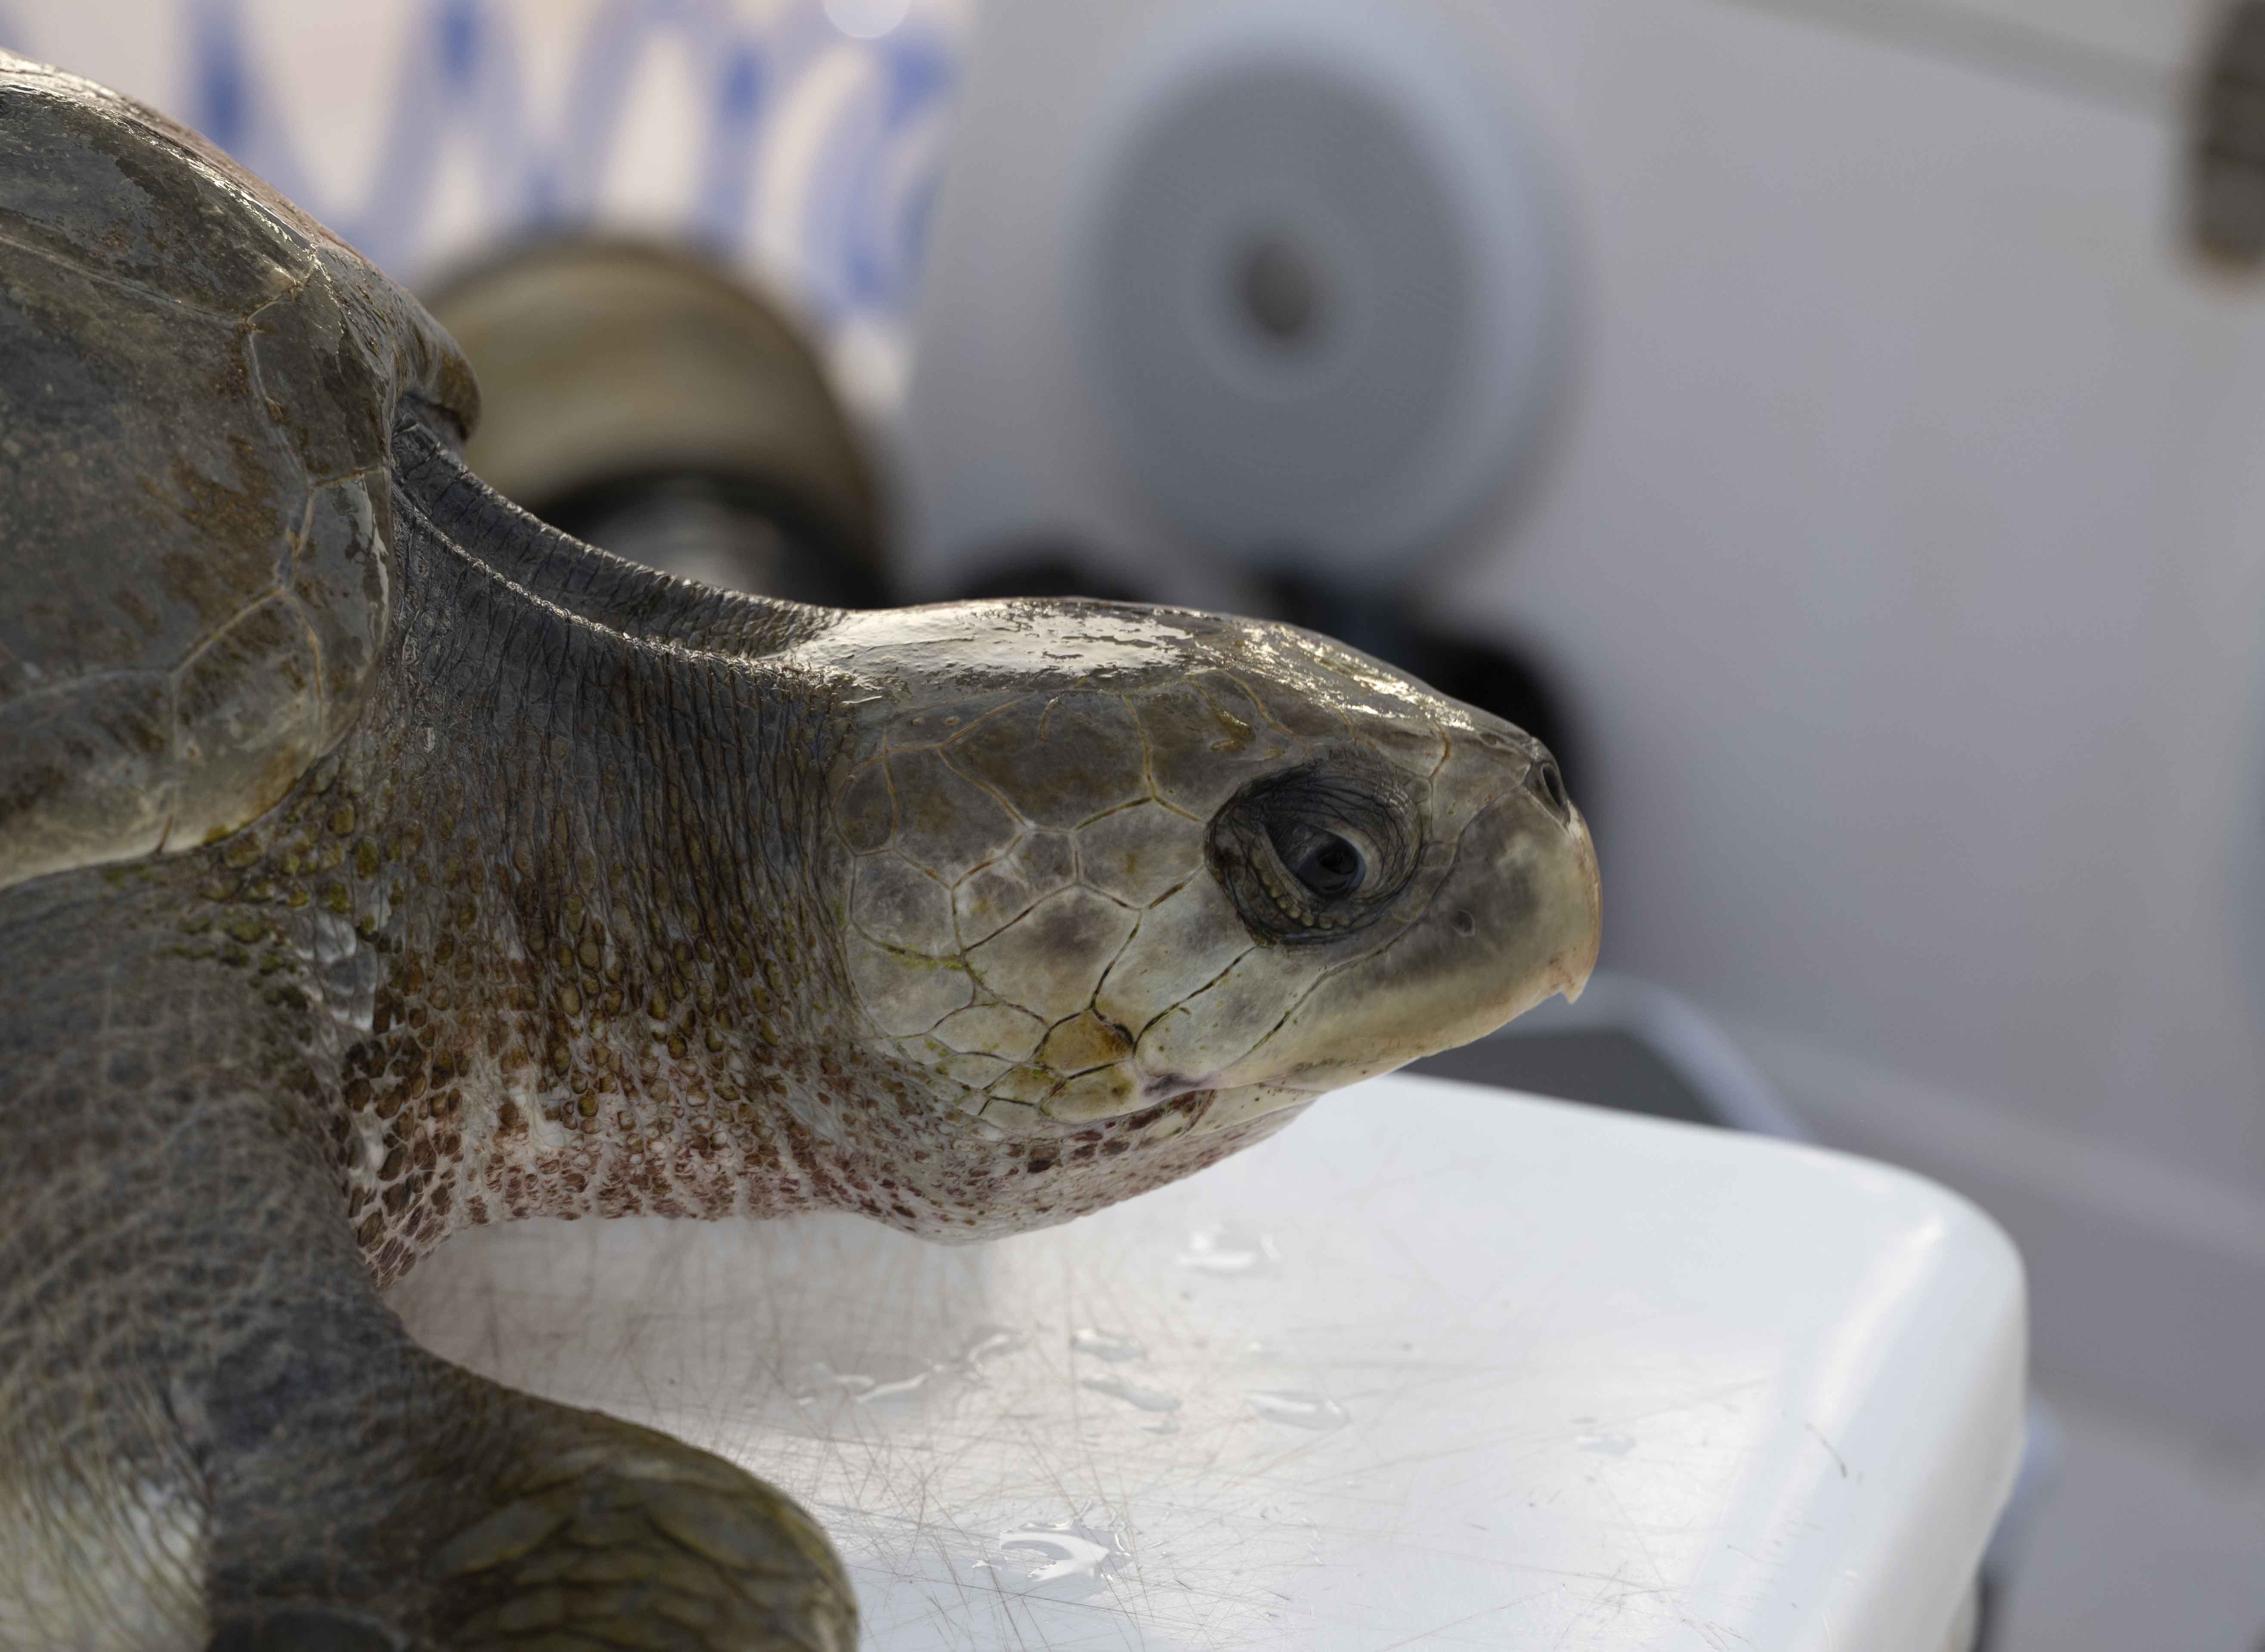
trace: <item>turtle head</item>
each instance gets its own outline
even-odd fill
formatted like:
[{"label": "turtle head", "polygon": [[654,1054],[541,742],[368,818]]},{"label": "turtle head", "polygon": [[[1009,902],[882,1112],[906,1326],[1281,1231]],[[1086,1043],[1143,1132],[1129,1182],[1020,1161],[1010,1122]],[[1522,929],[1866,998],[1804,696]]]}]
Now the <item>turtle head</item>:
[{"label": "turtle head", "polygon": [[[1550,995],[1578,993],[1599,949],[1599,880],[1589,833],[1548,750],[1529,736],[1342,645],[1287,626],[1169,609],[1070,601],[1005,601],[854,615],[797,651],[833,676],[852,739],[830,782],[848,981],[870,1044],[924,1073],[972,1139],[1013,1145],[1092,1132],[1133,1146],[1232,1132],[1341,1086],[1480,1036]],[[1120,1175],[1118,1194],[1147,1183]]]}]

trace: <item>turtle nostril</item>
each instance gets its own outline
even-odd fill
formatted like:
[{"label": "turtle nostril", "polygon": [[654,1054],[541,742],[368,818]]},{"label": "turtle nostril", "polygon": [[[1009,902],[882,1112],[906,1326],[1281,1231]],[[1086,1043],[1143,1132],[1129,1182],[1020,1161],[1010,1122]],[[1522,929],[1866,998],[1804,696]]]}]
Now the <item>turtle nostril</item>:
[{"label": "turtle nostril", "polygon": [[1570,820],[1570,803],[1559,767],[1554,759],[1544,753],[1529,768],[1526,778],[1527,786],[1541,799],[1553,815],[1562,820]]}]

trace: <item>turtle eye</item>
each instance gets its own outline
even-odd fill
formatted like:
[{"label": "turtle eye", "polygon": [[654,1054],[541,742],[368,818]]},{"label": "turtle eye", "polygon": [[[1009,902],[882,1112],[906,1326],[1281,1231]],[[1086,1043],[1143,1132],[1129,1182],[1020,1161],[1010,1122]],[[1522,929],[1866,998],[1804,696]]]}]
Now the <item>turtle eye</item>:
[{"label": "turtle eye", "polygon": [[1326,900],[1335,900],[1357,893],[1367,872],[1367,860],[1357,845],[1341,833],[1308,822],[1299,821],[1280,825],[1270,822],[1268,836],[1284,867],[1310,891]]},{"label": "turtle eye", "polygon": [[1413,875],[1421,817],[1413,794],[1419,783],[1376,760],[1354,753],[1336,755],[1255,780],[1234,796],[1214,819],[1207,844],[1207,857],[1255,937],[1267,942],[1300,942],[1337,939],[1373,921]]}]

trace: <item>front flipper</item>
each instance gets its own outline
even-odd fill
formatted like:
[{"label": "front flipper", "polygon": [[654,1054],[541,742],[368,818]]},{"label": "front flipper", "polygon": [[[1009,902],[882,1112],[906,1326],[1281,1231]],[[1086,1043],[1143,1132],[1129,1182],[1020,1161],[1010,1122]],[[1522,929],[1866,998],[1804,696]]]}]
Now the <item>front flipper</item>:
[{"label": "front flipper", "polygon": [[558,1652],[619,1647],[720,1652],[849,1652],[855,1612],[840,1566],[813,1523],[779,1493],[717,1459],[650,1431],[513,1391],[448,1364],[416,1344],[380,1297],[347,1219],[340,1174],[361,1147],[334,1094],[324,1026],[261,974],[181,954],[166,927],[136,913],[163,888],[80,878],[13,892],[0,913],[0,952],[15,968],[0,996],[0,1648],[8,1652]]},{"label": "front flipper", "polygon": [[784,1496],[726,1462],[659,1434],[594,1414],[552,1405],[452,1371],[432,1392],[459,1389],[443,1434],[470,1412],[488,1424],[468,1471],[413,1489],[408,1508],[368,1534],[367,1554],[391,1556],[398,1575],[387,1579],[383,1564],[359,1582],[353,1605],[289,1599],[304,1583],[244,1576],[221,1584],[229,1598],[214,1601],[215,1652],[600,1652],[623,1647],[681,1652],[851,1652],[856,1640],[855,1605],[837,1560],[818,1526]]},{"label": "front flipper", "polygon": [[543,1405],[540,1430],[499,1485],[495,1506],[434,1550],[427,1571],[442,1588],[442,1643],[466,1652],[527,1648],[668,1648],[690,1652],[851,1652],[856,1639],[854,1600],[830,1545],[814,1523],[787,1497],[724,1461],[663,1436],[598,1415]]},{"label": "front flipper", "polygon": [[326,1606],[285,1606],[273,1611],[235,1618],[215,1634],[206,1652],[410,1652],[411,1643],[404,1635],[362,1613]]}]

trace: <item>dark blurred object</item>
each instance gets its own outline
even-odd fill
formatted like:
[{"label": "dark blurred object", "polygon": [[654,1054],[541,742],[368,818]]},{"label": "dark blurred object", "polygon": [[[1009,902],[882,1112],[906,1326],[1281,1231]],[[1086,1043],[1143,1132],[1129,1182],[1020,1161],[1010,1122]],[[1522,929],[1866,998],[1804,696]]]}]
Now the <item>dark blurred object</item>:
[{"label": "dark blurred object", "polygon": [[1409,1070],[1431,1076],[1487,1084],[1651,1116],[1803,1141],[1812,1135],[1738,1048],[1708,1017],[1675,993],[1630,977],[1599,970],[1577,1004],[1555,998],[1489,1037],[1419,1060]]},{"label": "dark blurred object", "polygon": [[2265,260],[2265,0],[2241,0],[2228,10],[2198,82],[2194,120],[2189,207],[2192,233],[2203,251],[2228,264],[2252,269]]},{"label": "dark blurred object", "polygon": [[969,600],[1016,597],[1081,597],[1115,601],[1140,602],[1154,600],[1127,583],[1101,570],[1069,540],[1042,537],[1016,542],[986,554],[977,560],[980,571],[962,586],[958,594]]},{"label": "dark blurred object", "polygon": [[685,250],[612,239],[563,238],[521,245],[457,276],[428,297],[431,309],[462,346],[480,381],[484,412],[465,459],[492,486],[558,528],[661,571],[725,586],[852,607],[887,600],[881,503],[870,463],[815,353],[790,319],[735,277]]},{"label": "dark blurred object", "polygon": [[1412,1069],[1425,1075],[1485,1084],[1691,1124],[1720,1125],[1700,1094],[1668,1066],[1657,1051],[1635,1035],[1618,1029],[1522,1034],[1514,1039],[1480,1041],[1417,1061]]},{"label": "dark blurred object", "polygon": [[878,569],[842,545],[832,528],[808,513],[805,502],[788,490],[706,470],[617,477],[548,505],[535,513],[564,531],[648,567],[717,587],[757,593],[817,604],[854,608],[886,606],[890,599]]},{"label": "dark blurred object", "polygon": [[1443,693],[1504,718],[1540,740],[1555,756],[1570,792],[1594,824],[1595,811],[1580,744],[1559,697],[1533,663],[1497,642],[1448,634],[1424,622],[1393,593],[1352,589],[1298,573],[1278,573],[1266,581],[1279,618],[1339,639],[1413,674]]}]

